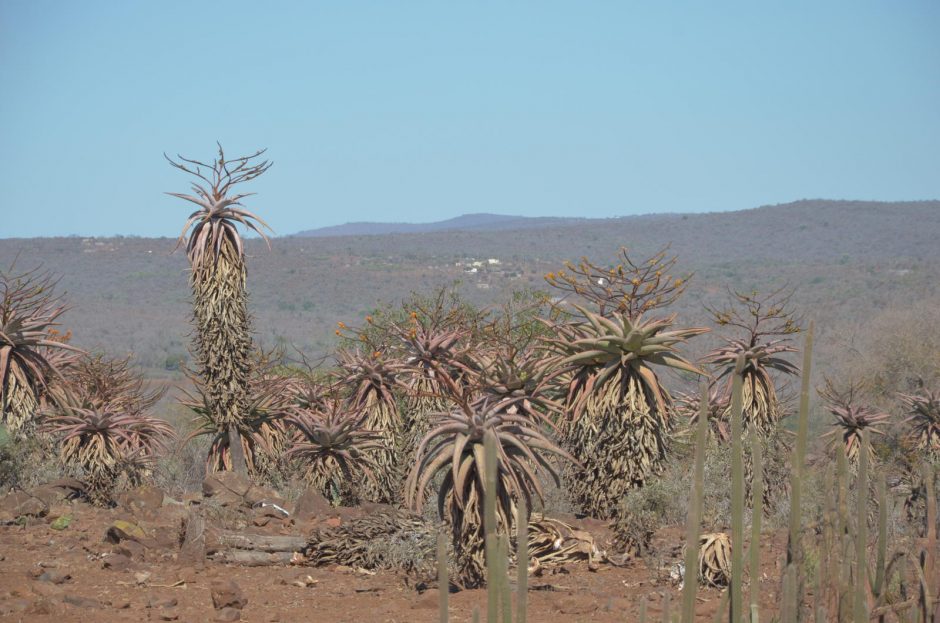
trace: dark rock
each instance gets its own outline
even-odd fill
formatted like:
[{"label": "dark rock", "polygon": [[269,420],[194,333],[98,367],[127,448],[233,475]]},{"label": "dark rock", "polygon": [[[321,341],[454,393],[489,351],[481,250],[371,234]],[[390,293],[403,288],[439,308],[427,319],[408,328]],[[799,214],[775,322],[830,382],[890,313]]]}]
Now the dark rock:
[{"label": "dark rock", "polygon": [[101,602],[95,599],[76,595],[67,595],[63,598],[63,602],[70,605],[81,608],[98,609],[102,609],[106,606]]},{"label": "dark rock", "polygon": [[220,610],[226,608],[231,608],[240,609],[244,608],[248,601],[241,589],[233,580],[216,580],[211,583],[210,589],[213,605],[216,610]]},{"label": "dark rock", "polygon": [[146,550],[146,548],[139,542],[131,540],[126,540],[115,546],[112,551],[116,554],[122,555],[134,561],[143,561]]},{"label": "dark rock", "polygon": [[312,488],[307,488],[297,501],[295,507],[293,515],[297,521],[306,521],[310,519],[328,514],[332,509],[329,503],[323,495]]},{"label": "dark rock", "polygon": [[42,582],[46,582],[54,584],[62,584],[71,579],[71,576],[67,573],[55,570],[48,570],[39,575],[38,580]]},{"label": "dark rock", "polygon": [[162,609],[172,608],[178,605],[178,600],[175,598],[151,597],[148,601],[147,608]]},{"label": "dark rock", "polygon": [[223,506],[233,506],[252,507],[263,502],[270,502],[284,506],[284,501],[272,490],[255,485],[245,476],[230,471],[211,473],[203,482],[203,494],[205,498],[211,499]]},{"label": "dark rock", "polygon": [[133,561],[127,555],[113,553],[103,557],[102,567],[111,570],[121,572],[129,570],[135,566]]},{"label": "dark rock", "polygon": [[48,512],[49,506],[39,498],[23,491],[14,491],[0,499],[0,515],[6,518],[31,517],[42,517]]}]

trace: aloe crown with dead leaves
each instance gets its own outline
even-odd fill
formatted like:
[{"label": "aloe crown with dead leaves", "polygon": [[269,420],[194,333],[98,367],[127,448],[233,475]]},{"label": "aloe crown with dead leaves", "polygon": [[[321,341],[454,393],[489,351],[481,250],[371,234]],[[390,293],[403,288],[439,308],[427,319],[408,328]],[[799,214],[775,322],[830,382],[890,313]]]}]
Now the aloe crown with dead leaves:
[{"label": "aloe crown with dead leaves", "polygon": [[584,469],[570,474],[568,486],[583,512],[606,519],[616,512],[626,490],[640,485],[659,468],[666,455],[666,442],[671,426],[672,401],[655,370],[655,366],[692,374],[704,374],[701,370],[685,359],[677,348],[687,340],[708,330],[703,328],[671,329],[675,318],[646,319],[642,316],[631,317],[626,311],[609,319],[574,304],[579,315],[576,321],[551,323],[557,337],[546,340],[555,354],[547,363],[557,374],[570,379],[567,390],[568,417],[562,427],[566,448],[584,463]]},{"label": "aloe crown with dead leaves", "polygon": [[[826,378],[824,387],[817,391],[825,402],[828,409],[834,418],[832,430],[824,434],[822,438],[830,438],[832,443],[837,443],[837,437],[841,437],[843,451],[847,459],[853,463],[857,461],[863,433],[867,435],[870,443],[874,435],[885,435],[879,427],[890,419],[889,414],[878,411],[863,403],[863,385],[859,382],[852,382],[842,389],[838,389],[831,379]],[[869,443],[869,465],[873,462],[875,457],[873,448]]]},{"label": "aloe crown with dead leaves", "polygon": [[509,412],[513,399],[498,400],[486,395],[473,397],[455,386],[452,391],[457,398],[455,409],[433,415],[431,429],[421,442],[417,452],[417,461],[406,482],[406,503],[420,511],[423,506],[427,489],[438,474],[444,474],[438,494],[439,514],[450,523],[458,566],[457,580],[465,586],[479,586],[485,579],[483,511],[482,505],[487,484],[484,455],[484,441],[488,436],[493,439],[496,450],[496,511],[498,524],[507,535],[513,522],[514,499],[525,498],[527,508],[532,508],[532,496],[542,497],[543,491],[537,472],[543,470],[558,482],[558,475],[550,457],[554,455],[570,461],[575,459],[558,447],[546,436],[540,423],[528,416]]},{"label": "aloe crown with dead leaves", "polygon": [[905,420],[911,427],[909,438],[913,445],[923,453],[934,458],[940,457],[940,393],[924,387],[919,392],[911,394],[901,394],[900,399],[907,412],[908,416]]},{"label": "aloe crown with dead leaves", "polygon": [[753,423],[764,438],[772,433],[782,416],[778,388],[771,373],[778,372],[786,376],[796,376],[800,368],[785,358],[784,354],[797,351],[790,343],[792,335],[800,331],[800,320],[789,304],[793,292],[782,288],[765,295],[756,292],[746,293],[731,291],[729,304],[721,308],[705,307],[719,327],[730,327],[739,335],[725,335],[723,345],[708,353],[703,362],[719,368],[717,379],[727,378],[722,397],[727,404],[731,389],[732,372],[740,355],[744,355],[744,403],[743,418],[745,433]]},{"label": "aloe crown with dead leaves", "polygon": [[218,158],[210,163],[177,156],[178,162],[163,154],[171,166],[196,177],[200,181],[191,183],[193,194],[171,193],[167,194],[195,204],[200,207],[190,214],[184,226],[177,245],[186,244],[186,251],[194,270],[203,267],[229,248],[239,257],[244,255],[243,243],[236,225],[241,224],[268,240],[263,230],[270,228],[264,221],[254,214],[244,209],[241,200],[256,193],[229,194],[235,186],[256,179],[274,164],[268,161],[255,161],[267,151],[260,150],[249,156],[226,159],[222,146],[218,144]]},{"label": "aloe crown with dead leaves", "polygon": [[365,414],[364,427],[375,432],[379,448],[372,454],[377,467],[375,481],[363,482],[362,493],[371,502],[394,503],[400,500],[403,467],[398,459],[398,450],[401,443],[402,423],[395,392],[398,382],[397,377],[402,371],[403,367],[399,361],[388,359],[380,349],[367,353],[357,350],[340,350],[336,356],[338,368],[335,374],[336,380],[348,390],[350,409]]},{"label": "aloe crown with dead leaves", "polygon": [[378,433],[365,426],[367,413],[354,407],[343,397],[337,386],[330,386],[317,392],[317,399],[292,409],[285,419],[293,432],[290,448],[287,453],[288,458],[299,463],[309,483],[327,497],[349,503],[353,503],[361,478],[376,484],[376,464],[372,455],[382,449]]},{"label": "aloe crown with dead leaves", "polygon": [[114,404],[101,404],[90,408],[71,402],[60,403],[43,417],[43,429],[60,440],[60,456],[65,464],[81,469],[91,500],[102,505],[109,503],[117,478],[123,474],[132,486],[140,484],[142,474],[161,455],[165,453],[175,434],[171,426],[166,421],[141,414],[115,410],[122,402],[117,400]]},{"label": "aloe crown with dead leaves", "polygon": [[69,362],[68,352],[82,352],[75,347],[55,338],[52,334],[60,316],[69,308],[55,292],[56,281],[51,274],[37,269],[16,274],[15,264],[7,271],[0,271],[0,420],[14,435],[27,432],[34,420],[44,395],[53,379],[60,377],[63,366]]}]

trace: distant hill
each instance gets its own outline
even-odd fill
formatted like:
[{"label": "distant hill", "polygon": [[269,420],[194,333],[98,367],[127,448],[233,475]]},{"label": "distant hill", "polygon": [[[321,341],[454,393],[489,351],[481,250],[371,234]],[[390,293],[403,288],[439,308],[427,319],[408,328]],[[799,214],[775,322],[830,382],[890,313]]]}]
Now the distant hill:
[{"label": "distant hill", "polygon": [[455,231],[488,231],[530,229],[577,224],[588,219],[578,218],[550,217],[529,217],[483,213],[464,215],[442,221],[427,223],[401,223],[357,222],[302,231],[293,235],[299,237],[325,237],[423,233]]},{"label": "distant hill", "polygon": [[[721,303],[728,288],[769,290],[789,285],[797,288],[793,301],[819,324],[819,366],[845,356],[855,331],[862,335],[871,319],[893,308],[908,308],[919,301],[940,300],[940,201],[882,202],[808,200],[741,211],[640,216],[604,219],[528,218],[479,214],[417,227],[425,230],[373,234],[333,228],[334,233],[279,237],[271,241],[271,250],[259,238],[248,239],[250,305],[259,342],[265,346],[294,344],[309,356],[326,353],[334,343],[336,322],[357,323],[378,306],[402,300],[412,289],[426,292],[437,286],[458,282],[461,295],[475,304],[491,304],[515,289],[547,289],[544,274],[564,267],[563,261],[587,256],[602,263],[613,262],[621,246],[629,247],[632,258],[642,260],[667,243],[679,257],[676,274],[695,273],[687,294],[671,308],[685,323],[706,323],[702,305]],[[169,238],[86,238],[0,239],[0,270],[15,261],[22,270],[41,265],[60,276],[59,289],[67,292],[71,309],[62,317],[63,329],[72,329],[76,346],[121,355],[132,352],[151,373],[168,373],[187,352],[190,331],[190,300],[184,252],[171,253],[176,241]]]}]

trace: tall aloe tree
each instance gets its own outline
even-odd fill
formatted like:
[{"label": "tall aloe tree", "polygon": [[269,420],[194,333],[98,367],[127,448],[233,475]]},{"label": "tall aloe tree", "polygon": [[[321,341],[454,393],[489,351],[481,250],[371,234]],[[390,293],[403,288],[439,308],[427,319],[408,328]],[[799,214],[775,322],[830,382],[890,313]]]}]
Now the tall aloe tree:
[{"label": "tall aloe tree", "polygon": [[59,318],[67,309],[60,296],[54,294],[55,280],[49,273],[35,270],[15,274],[15,266],[11,266],[8,272],[0,270],[0,421],[13,434],[26,436],[34,427],[36,414],[53,378],[60,375],[60,369],[67,359],[68,351],[81,351],[56,337],[55,330]]},{"label": "tall aloe tree", "polygon": [[657,471],[665,457],[673,407],[671,396],[661,383],[655,367],[669,368],[699,375],[704,373],[681,356],[676,348],[689,338],[707,331],[703,328],[670,329],[675,321],[673,317],[649,320],[639,316],[633,319],[626,313],[608,319],[575,304],[580,320],[556,324],[557,336],[548,342],[557,355],[548,363],[556,372],[570,377],[567,393],[568,420],[563,423],[562,432],[566,449],[583,464],[583,469],[569,473],[568,488],[585,513],[600,518],[613,517],[628,489],[640,486]]},{"label": "tall aloe tree", "polygon": [[191,270],[190,282],[193,298],[193,321],[196,329],[193,348],[204,390],[209,415],[218,431],[225,434],[235,471],[248,472],[240,437],[241,421],[245,417],[252,349],[246,280],[246,258],[242,239],[237,227],[240,223],[269,242],[262,229],[271,230],[264,221],[242,207],[241,200],[254,193],[234,193],[234,187],[261,176],[273,163],[259,159],[266,150],[261,150],[249,156],[227,159],[220,144],[217,157],[210,164],[178,156],[178,162],[166,157],[172,166],[196,178],[191,187],[193,194],[167,193],[197,205],[184,225],[176,248],[185,244]]}]

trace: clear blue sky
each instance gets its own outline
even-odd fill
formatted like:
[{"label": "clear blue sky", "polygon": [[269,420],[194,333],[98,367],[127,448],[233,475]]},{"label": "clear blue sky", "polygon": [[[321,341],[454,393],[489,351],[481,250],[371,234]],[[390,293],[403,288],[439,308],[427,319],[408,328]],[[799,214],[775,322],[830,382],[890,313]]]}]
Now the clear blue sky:
[{"label": "clear blue sky", "polygon": [[188,206],[160,193],[187,188],[187,180],[162,160],[163,151],[210,159],[218,138],[232,155],[266,145],[276,165],[252,188],[260,193],[247,203],[281,234],[353,220],[432,221],[472,212],[536,215],[610,216],[654,212],[732,210],[805,198],[899,200],[940,198],[940,3],[935,1],[755,2],[241,2],[0,0],[0,237],[48,235],[177,235]]}]

